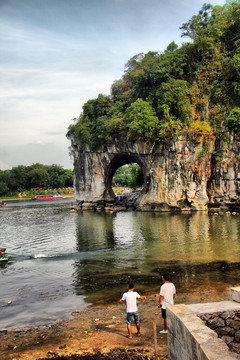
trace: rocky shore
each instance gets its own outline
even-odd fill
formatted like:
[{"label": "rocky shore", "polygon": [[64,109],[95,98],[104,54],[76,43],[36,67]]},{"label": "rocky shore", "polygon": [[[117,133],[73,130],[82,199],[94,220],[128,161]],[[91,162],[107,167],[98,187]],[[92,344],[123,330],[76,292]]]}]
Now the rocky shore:
[{"label": "rocky shore", "polygon": [[[85,311],[73,313],[71,319],[58,322],[49,326],[38,328],[31,328],[22,330],[0,331],[0,355],[1,360],[37,360],[54,359],[59,360],[63,359],[82,360],[106,360],[110,359],[127,360],[146,360],[155,359],[154,332],[153,321],[156,320],[157,328],[157,348],[158,360],[168,359],[167,335],[158,333],[163,327],[160,311],[157,307],[158,298],[158,294],[147,296],[146,300],[139,302],[139,311],[141,323],[141,337],[136,336],[135,328],[133,328],[133,338],[130,340],[126,338],[125,310],[125,305],[118,304],[105,307],[94,307]],[[193,303],[217,301],[225,300],[229,298],[230,287],[222,290],[214,288],[199,289],[191,294],[177,294],[176,303]]]}]

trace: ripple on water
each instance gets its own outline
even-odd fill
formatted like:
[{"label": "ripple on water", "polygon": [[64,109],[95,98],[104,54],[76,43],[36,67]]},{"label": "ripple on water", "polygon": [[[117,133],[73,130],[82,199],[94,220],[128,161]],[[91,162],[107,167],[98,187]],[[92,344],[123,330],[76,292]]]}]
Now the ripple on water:
[{"label": "ripple on water", "polygon": [[[132,212],[112,214],[84,212],[72,216],[69,212],[69,204],[65,203],[59,204],[9,206],[6,211],[0,213],[0,245],[6,247],[9,252],[16,254],[5,268],[0,268],[2,294],[0,304],[3,306],[0,313],[1,327],[9,327],[19,325],[46,323],[53,318],[64,318],[73,310],[82,309],[91,304],[116,302],[127,287],[129,281],[134,281],[137,288],[144,292],[148,291],[159,292],[162,272],[170,272],[179,292],[189,292],[210,287],[218,289],[237,284],[240,277],[239,257],[240,249],[240,221],[238,217],[214,218],[202,213],[188,214],[165,214]],[[11,306],[4,306],[10,299],[14,300]]]}]

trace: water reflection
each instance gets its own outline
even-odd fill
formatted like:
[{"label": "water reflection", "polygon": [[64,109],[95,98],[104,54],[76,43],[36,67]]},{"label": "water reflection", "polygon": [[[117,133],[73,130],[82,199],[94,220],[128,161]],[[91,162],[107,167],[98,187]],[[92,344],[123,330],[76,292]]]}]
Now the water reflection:
[{"label": "water reflection", "polygon": [[115,246],[113,232],[112,220],[112,216],[104,213],[88,213],[79,213],[76,219],[76,234],[77,248],[78,252],[93,251],[104,248],[112,248]]},{"label": "water reflection", "polygon": [[[125,212],[114,214],[84,213],[76,219],[78,250],[83,251],[90,250],[94,251],[94,257],[83,259],[75,263],[74,282],[74,287],[77,294],[86,293],[88,301],[102,302],[112,301],[114,294],[119,294],[126,286],[130,279],[139,284],[138,288],[147,289],[157,289],[162,273],[166,271],[170,272],[173,280],[177,285],[179,291],[190,291],[198,286],[203,286],[214,282],[224,284],[237,284],[240,275],[239,264],[239,251],[240,247],[239,236],[240,217],[229,216],[212,216],[202,212],[182,214]],[[104,248],[106,251],[95,251]],[[111,297],[107,299],[106,293]]]}]

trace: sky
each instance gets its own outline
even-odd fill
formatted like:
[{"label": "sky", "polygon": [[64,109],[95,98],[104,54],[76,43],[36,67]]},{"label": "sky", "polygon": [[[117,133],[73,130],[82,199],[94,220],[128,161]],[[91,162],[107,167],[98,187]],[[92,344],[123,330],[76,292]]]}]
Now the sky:
[{"label": "sky", "polygon": [[[70,141],[66,137],[66,133],[74,118],[78,118],[86,101],[96,98],[99,93],[109,95],[112,83],[121,78],[124,73],[124,66],[132,56],[150,51],[163,52],[172,41],[180,45],[189,40],[181,37],[180,26],[198,13],[205,1],[196,0],[29,0],[0,0],[0,170],[5,170],[20,165],[27,166],[36,163],[47,165],[57,164],[67,169],[73,169],[73,160],[69,154]],[[223,5],[226,1],[217,0],[210,2],[214,5]]]}]

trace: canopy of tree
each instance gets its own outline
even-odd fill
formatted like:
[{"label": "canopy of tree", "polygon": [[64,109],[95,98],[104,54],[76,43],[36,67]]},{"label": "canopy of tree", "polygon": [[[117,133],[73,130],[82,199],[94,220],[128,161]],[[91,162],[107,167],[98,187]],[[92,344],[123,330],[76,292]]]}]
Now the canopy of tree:
[{"label": "canopy of tree", "polygon": [[173,41],[162,54],[151,51],[146,54],[139,54],[131,58],[125,66],[125,72],[121,79],[116,81],[112,84],[110,97],[100,94],[96,99],[89,100],[84,104],[82,113],[75,123],[69,126],[67,136],[74,135],[83,150],[87,145],[93,152],[99,146],[106,143],[132,141],[139,139],[153,141],[167,141],[180,134],[187,134],[195,139],[207,142],[211,139],[223,136],[225,129],[240,132],[240,0],[229,1],[223,6],[213,6],[209,4],[204,4],[201,10],[180,28],[183,36],[189,38],[190,42],[185,43],[179,48]]},{"label": "canopy of tree", "polygon": [[73,186],[73,170],[64,170],[61,166],[55,165],[48,166],[37,163],[30,166],[25,166],[21,165],[14,167],[10,170],[0,171],[0,196],[3,196],[12,192],[27,190],[34,188],[49,188],[53,189]]}]

